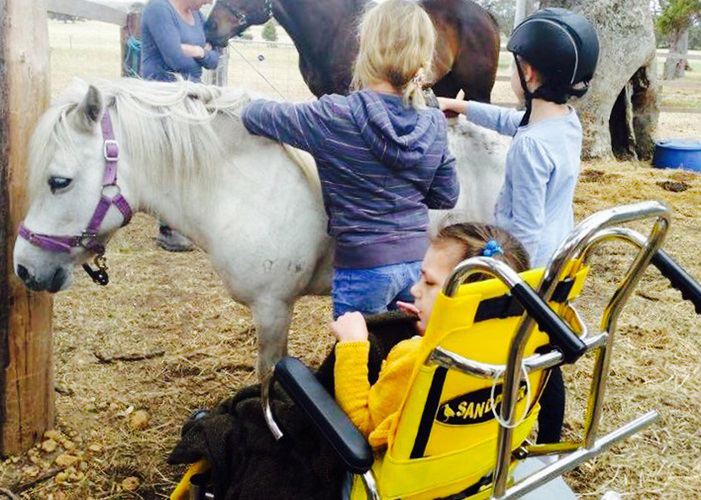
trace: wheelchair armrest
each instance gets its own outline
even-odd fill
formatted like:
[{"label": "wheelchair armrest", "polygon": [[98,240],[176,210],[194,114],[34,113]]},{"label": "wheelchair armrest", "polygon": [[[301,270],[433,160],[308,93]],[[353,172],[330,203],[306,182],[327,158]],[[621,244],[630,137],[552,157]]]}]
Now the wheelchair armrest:
[{"label": "wheelchair armrest", "polygon": [[372,449],[365,439],[343,411],[319,382],[309,368],[295,358],[285,357],[276,363],[274,370],[274,378],[283,388],[294,402],[302,408],[336,451],[349,470],[357,474],[363,474],[371,469],[374,459]]}]

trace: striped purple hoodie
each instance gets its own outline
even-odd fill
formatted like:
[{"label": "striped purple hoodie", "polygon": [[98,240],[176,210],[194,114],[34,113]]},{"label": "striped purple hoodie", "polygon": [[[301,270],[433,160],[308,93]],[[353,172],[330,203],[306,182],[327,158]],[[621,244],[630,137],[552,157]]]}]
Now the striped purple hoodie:
[{"label": "striped purple hoodie", "polygon": [[445,209],[454,207],[460,191],[454,167],[454,158],[448,150],[445,118],[439,110],[431,108],[419,110],[403,105],[401,97],[362,89],[347,96],[328,95],[312,102],[294,103],[255,100],[245,108],[242,120],[249,132],[293,145],[310,153],[315,157],[320,175],[324,205],[329,219],[328,233],[335,239],[335,268],[366,268],[421,260],[427,248],[428,208]]}]

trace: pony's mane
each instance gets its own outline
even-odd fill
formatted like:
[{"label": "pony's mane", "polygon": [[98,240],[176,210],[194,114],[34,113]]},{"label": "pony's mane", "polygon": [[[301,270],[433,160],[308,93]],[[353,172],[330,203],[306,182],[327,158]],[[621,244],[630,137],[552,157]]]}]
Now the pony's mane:
[{"label": "pony's mane", "polygon": [[[99,90],[116,126],[120,130],[131,164],[144,168],[144,173],[155,183],[174,185],[185,195],[193,183],[215,183],[217,171],[215,167],[222,163],[226,149],[221,136],[222,123],[213,123],[221,119],[241,122],[238,117],[241,107],[251,101],[252,95],[241,87],[215,87],[183,81],[173,83],[147,82],[136,79],[126,78],[117,80],[102,80],[91,83]],[[30,196],[45,183],[45,171],[60,145],[74,149],[79,158],[72,137],[76,132],[71,130],[72,113],[84,99],[88,88],[85,82],[78,80],[44,113],[35,130],[30,149]],[[220,128],[220,135],[215,129]]]}]

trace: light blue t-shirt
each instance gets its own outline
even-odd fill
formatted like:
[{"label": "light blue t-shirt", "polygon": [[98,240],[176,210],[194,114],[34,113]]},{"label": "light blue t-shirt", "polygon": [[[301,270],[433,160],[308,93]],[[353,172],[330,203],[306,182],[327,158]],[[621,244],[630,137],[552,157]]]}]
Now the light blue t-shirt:
[{"label": "light blue t-shirt", "polygon": [[151,0],[143,10],[141,20],[142,52],[142,77],[147,80],[168,81],[173,81],[176,74],[180,74],[184,79],[199,82],[202,74],[202,68],[213,69],[218,65],[219,54],[217,50],[205,50],[205,58],[193,58],[188,56],[182,51],[181,44],[195,45],[204,47],[206,43],[203,18],[201,12],[193,12],[194,24],[190,25],[182,19],[168,0]]},{"label": "light blue t-shirt", "polygon": [[581,166],[582,128],[575,110],[571,107],[568,115],[518,127],[525,112],[469,101],[466,116],[472,123],[494,130],[503,135],[513,136],[513,140],[507,153],[505,181],[495,208],[494,223],[512,233],[524,246],[530,255],[532,267],[541,267],[547,264],[551,256],[574,227],[573,200],[575,187]]}]

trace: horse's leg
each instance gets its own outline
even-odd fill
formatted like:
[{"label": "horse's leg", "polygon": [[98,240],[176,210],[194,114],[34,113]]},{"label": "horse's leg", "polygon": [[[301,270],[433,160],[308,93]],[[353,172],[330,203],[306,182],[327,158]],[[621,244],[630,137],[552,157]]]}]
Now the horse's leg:
[{"label": "horse's leg", "polygon": [[432,86],[433,92],[438,96],[442,97],[455,98],[457,94],[462,87],[458,81],[456,81],[452,74],[453,73],[448,73]]},{"label": "horse's leg", "polygon": [[460,89],[464,91],[464,100],[470,100],[488,103],[491,102],[491,91],[493,86],[487,79],[483,80],[477,79],[470,75],[461,76],[460,73],[455,73],[456,67],[455,65],[452,71],[444,76],[444,77],[433,85],[432,89],[437,96],[455,98]]},{"label": "horse's leg", "polygon": [[264,300],[251,305],[252,312],[256,329],[258,348],[257,364],[256,369],[259,380],[263,378],[279,359],[285,356],[287,352],[287,337],[292,315],[293,305],[282,300]]}]

